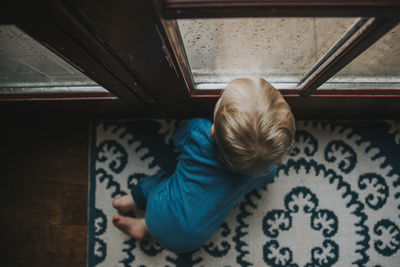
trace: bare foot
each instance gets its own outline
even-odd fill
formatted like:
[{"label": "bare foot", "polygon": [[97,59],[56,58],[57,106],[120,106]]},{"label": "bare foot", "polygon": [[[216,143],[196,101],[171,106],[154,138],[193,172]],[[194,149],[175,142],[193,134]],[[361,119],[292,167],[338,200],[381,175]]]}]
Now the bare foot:
[{"label": "bare foot", "polygon": [[112,219],[113,224],[119,229],[127,234],[136,240],[143,240],[146,235],[148,232],[145,222],[144,218],[139,219],[117,215],[114,215]]},{"label": "bare foot", "polygon": [[128,194],[121,197],[114,199],[112,202],[113,207],[118,210],[119,213],[124,214],[128,213],[135,209],[136,207],[136,205],[133,199],[131,194]]}]

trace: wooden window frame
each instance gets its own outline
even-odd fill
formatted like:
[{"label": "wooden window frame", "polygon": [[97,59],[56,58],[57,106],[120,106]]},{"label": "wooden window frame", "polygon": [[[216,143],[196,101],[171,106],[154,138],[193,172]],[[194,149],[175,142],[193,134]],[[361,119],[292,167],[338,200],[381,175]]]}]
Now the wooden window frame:
[{"label": "wooden window frame", "polygon": [[[110,1],[104,0],[7,0],[0,12],[0,23],[15,25],[81,71],[101,86],[128,103],[131,112],[159,118],[174,118],[211,117],[216,102],[222,90],[191,90],[186,83],[185,74],[175,54],[174,47],[163,22],[180,17],[288,16],[295,17],[325,16],[376,17],[386,22],[399,20],[400,6],[399,1],[300,1],[209,1],[119,0]],[[319,91],[309,94],[314,88],[302,95],[296,90],[282,90],[284,96],[293,109],[295,116],[304,118],[319,117],[332,118],[341,116],[347,118],[389,116],[400,114],[400,108],[397,90],[369,90],[365,93],[361,90],[329,90]],[[60,95],[52,97],[57,100],[68,99],[71,95]],[[363,51],[350,51],[343,57],[354,56]],[[14,100],[27,100],[30,96],[26,95],[18,99],[16,95]],[[383,35],[383,31],[375,35],[376,40]],[[193,6],[185,8],[176,4]],[[373,39],[364,42],[368,45]],[[326,74],[319,81],[327,78]],[[38,99],[31,95],[31,100]],[[211,6],[220,3],[219,7]],[[193,8],[195,1],[198,6]],[[105,107],[104,113],[108,112]]]},{"label": "wooden window frame", "polygon": [[396,94],[396,90],[378,89],[374,90],[370,89],[344,89],[326,90],[328,89],[318,90],[319,85],[320,86],[341,70],[354,59],[367,49],[389,31],[398,23],[398,19],[379,18],[375,18],[371,24],[356,38],[350,41],[342,51],[332,58],[330,62],[320,69],[315,72],[312,78],[307,81],[298,88],[302,96],[308,96],[317,93],[320,95],[332,95],[332,91],[338,90],[337,94],[345,97],[349,95],[371,95],[384,97],[391,96],[396,96],[400,97],[400,88]]},{"label": "wooden window frame", "polygon": [[0,101],[24,101],[47,100],[114,100],[116,96],[132,104],[132,108],[160,116],[165,113],[138,81],[126,69],[106,48],[96,36],[87,29],[64,5],[57,1],[48,0],[40,1],[9,0],[5,4],[5,8],[0,11],[0,24],[13,24],[36,40],[103,87],[112,93],[89,92],[85,93],[65,93],[43,94],[30,93],[24,94],[0,94]]},{"label": "wooden window frame", "polygon": [[400,2],[396,1],[302,1],[230,1],[225,0],[215,1],[205,0],[201,1],[175,0],[153,1],[166,34],[183,76],[190,95],[195,98],[216,98],[220,96],[222,90],[213,90],[195,89],[194,83],[190,68],[178,30],[176,19],[187,18],[253,17],[316,17],[347,17],[358,16],[373,18],[372,22],[355,38],[344,44],[340,53],[335,54],[325,60],[323,67],[317,68],[311,74],[309,79],[299,85],[297,90],[283,89],[279,90],[285,97],[303,97],[307,96],[320,97],[350,97],[354,96],[361,97],[400,97],[400,90],[378,89],[317,89],[373,44],[400,22]]},{"label": "wooden window frame", "polygon": [[160,11],[164,19],[192,18],[205,18],[228,17],[315,17],[319,16],[344,17],[391,17],[398,18],[400,11],[400,5],[398,1],[394,0],[328,0],[314,1],[310,0],[306,1],[302,0],[252,0],[250,1],[235,0],[152,0]]},{"label": "wooden window frame", "polygon": [[7,94],[0,94],[0,101],[60,101],[81,100],[114,100],[119,99],[115,95],[109,92],[86,92],[82,93],[76,92],[71,93],[29,93]]}]

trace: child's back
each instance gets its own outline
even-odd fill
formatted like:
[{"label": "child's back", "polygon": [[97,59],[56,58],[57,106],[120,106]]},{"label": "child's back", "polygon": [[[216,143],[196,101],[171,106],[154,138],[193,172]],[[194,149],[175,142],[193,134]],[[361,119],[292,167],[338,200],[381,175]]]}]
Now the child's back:
[{"label": "child's back", "polygon": [[[176,252],[187,252],[198,248],[203,244],[215,233],[236,204],[245,194],[251,190],[265,185],[272,180],[276,173],[276,167],[267,175],[255,178],[246,177],[229,169],[218,160],[218,148],[214,140],[209,136],[212,124],[206,119],[195,119],[188,122],[176,132],[173,139],[175,145],[179,147],[181,154],[175,173],[170,177],[161,181],[159,186],[147,196],[146,217],[146,224],[149,231],[158,242],[167,248]],[[145,180],[141,185],[144,192],[149,191]]]}]

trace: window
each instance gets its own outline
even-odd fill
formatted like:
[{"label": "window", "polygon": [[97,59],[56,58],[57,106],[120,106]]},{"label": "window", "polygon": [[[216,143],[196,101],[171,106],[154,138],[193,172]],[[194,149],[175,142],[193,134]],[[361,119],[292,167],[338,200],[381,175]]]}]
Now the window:
[{"label": "window", "polygon": [[279,89],[296,89],[304,76],[318,60],[348,29],[356,19],[352,18],[226,18],[222,19],[181,19],[177,21],[178,28],[182,41],[195,89],[223,89],[227,82],[235,78],[252,75],[263,77]]},{"label": "window", "polygon": [[[399,69],[399,50],[400,36],[396,25],[400,19],[393,12],[399,8],[399,3],[391,3],[350,1],[346,3],[326,2],[275,2],[266,0],[253,3],[242,1],[165,1],[161,20],[190,93],[193,97],[218,95],[220,90],[232,79],[245,76],[261,76],[271,83],[285,95],[298,96],[330,94],[334,89],[337,96],[346,90],[358,89],[357,93],[367,95],[378,89],[384,95],[400,88]],[[297,4],[303,8],[296,9]],[[356,14],[364,17],[350,16]]]},{"label": "window", "polygon": [[84,75],[74,67],[68,63],[15,26],[13,25],[0,25],[0,95],[11,95],[15,96],[30,94],[30,95],[49,94],[66,94],[72,96],[72,94],[79,94],[112,96],[109,92]]},{"label": "window", "polygon": [[369,48],[341,70],[318,89],[320,90],[329,89],[372,89],[376,90],[395,89],[400,89],[400,25],[397,25]]}]

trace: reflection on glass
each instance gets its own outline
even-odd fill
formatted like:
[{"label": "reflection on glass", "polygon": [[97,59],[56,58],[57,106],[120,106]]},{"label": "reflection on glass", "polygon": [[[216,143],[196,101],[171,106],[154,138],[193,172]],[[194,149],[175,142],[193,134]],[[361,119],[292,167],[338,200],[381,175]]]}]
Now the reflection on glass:
[{"label": "reflection on glass", "polygon": [[324,84],[320,89],[400,89],[400,25],[398,25],[390,31],[365,51]]},{"label": "reflection on glass", "polygon": [[99,86],[93,81],[45,47],[20,30],[20,29],[13,25],[0,25],[0,93],[37,92],[55,90],[67,92],[70,91],[107,91]]},{"label": "reflection on glass", "polygon": [[178,20],[178,26],[193,77],[198,89],[203,88],[202,84],[224,83],[228,82],[234,78],[252,75],[262,76],[278,88],[294,89],[303,76],[316,62],[346,31],[356,19],[352,18],[236,18],[232,19],[184,19]]}]

